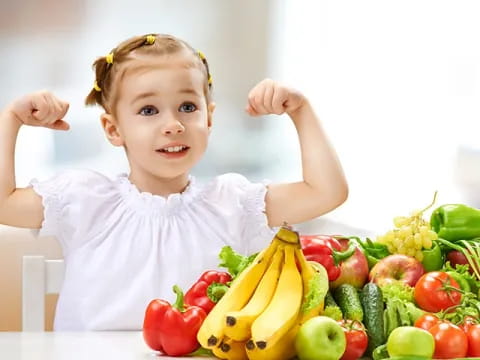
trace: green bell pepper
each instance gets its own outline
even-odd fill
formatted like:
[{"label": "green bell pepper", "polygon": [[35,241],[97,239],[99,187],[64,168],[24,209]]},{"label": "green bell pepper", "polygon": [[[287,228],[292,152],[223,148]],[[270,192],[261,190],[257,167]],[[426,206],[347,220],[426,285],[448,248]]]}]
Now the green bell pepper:
[{"label": "green bell pepper", "polygon": [[480,237],[480,210],[468,206],[463,204],[447,204],[439,207],[432,212],[430,223],[433,230],[437,233],[439,237],[451,241],[466,240]]},{"label": "green bell pepper", "polygon": [[423,257],[422,264],[426,272],[434,271],[441,269],[444,263],[444,260],[441,248],[437,242],[433,241],[432,248],[422,250]]}]

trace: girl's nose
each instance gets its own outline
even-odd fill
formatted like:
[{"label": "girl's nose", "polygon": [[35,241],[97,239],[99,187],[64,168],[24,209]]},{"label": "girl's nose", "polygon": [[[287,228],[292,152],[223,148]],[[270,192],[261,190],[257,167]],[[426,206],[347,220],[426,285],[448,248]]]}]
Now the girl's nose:
[{"label": "girl's nose", "polygon": [[166,124],[165,124],[162,130],[165,135],[179,134],[184,132],[185,128],[181,122],[176,119],[172,119]]}]

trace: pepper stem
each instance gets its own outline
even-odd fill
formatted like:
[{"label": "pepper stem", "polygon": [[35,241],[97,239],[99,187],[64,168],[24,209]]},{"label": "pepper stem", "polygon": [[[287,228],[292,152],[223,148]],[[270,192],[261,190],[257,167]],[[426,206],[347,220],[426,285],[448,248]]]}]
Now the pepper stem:
[{"label": "pepper stem", "polygon": [[176,300],[172,307],[177,309],[181,312],[183,312],[186,310],[184,304],[184,296],[183,292],[178,285],[174,285],[173,288],[173,290],[177,296],[176,295]]},{"label": "pepper stem", "polygon": [[337,265],[343,261],[347,260],[349,258],[355,253],[356,247],[354,243],[349,241],[349,245],[348,249],[342,252],[337,251],[332,249],[332,254],[334,261],[335,265]]}]

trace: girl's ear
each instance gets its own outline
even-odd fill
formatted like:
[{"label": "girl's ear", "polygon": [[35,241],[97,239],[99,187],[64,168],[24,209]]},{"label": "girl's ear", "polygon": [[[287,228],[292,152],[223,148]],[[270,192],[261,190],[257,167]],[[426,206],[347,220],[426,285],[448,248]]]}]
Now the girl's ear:
[{"label": "girl's ear", "polygon": [[216,107],[216,105],[214,102],[210,102],[208,105],[207,110],[208,108],[208,121],[207,125],[209,129],[210,132],[211,130],[212,123],[213,113]]},{"label": "girl's ear", "polygon": [[100,118],[101,122],[103,128],[107,138],[113,146],[123,146],[124,144],[123,138],[119,130],[118,123],[115,118],[112,114],[103,113]]}]

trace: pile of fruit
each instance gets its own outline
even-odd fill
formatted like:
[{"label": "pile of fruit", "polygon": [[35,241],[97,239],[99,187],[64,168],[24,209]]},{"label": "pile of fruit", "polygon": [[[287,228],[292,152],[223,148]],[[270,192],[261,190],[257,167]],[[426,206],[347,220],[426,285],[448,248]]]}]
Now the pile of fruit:
[{"label": "pile of fruit", "polygon": [[286,360],[296,357],[301,360],[410,359],[454,359],[480,356],[480,210],[461,204],[439,206],[433,211],[428,222],[423,218],[430,206],[407,217],[394,218],[395,228],[374,240],[348,236],[300,235],[287,226],[281,228],[265,250],[250,256],[241,256],[228,247],[221,249],[220,257],[228,272],[206,271],[184,295],[176,286],[177,300],[173,305],[158,299],[152,300],[146,311],[144,326],[144,339],[151,348],[171,356],[208,355],[222,359],[241,360],[245,359]]}]

